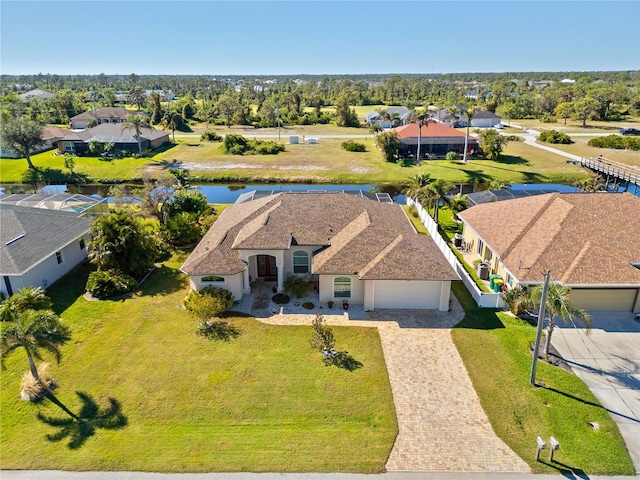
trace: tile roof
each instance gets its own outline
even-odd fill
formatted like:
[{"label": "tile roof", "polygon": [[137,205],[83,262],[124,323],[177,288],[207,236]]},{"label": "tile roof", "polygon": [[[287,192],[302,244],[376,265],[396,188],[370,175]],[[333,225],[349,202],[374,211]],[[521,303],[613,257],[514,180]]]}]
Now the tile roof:
[{"label": "tile roof", "polygon": [[[86,143],[93,139],[96,139],[104,143],[108,142],[119,143],[138,143],[134,135],[135,131],[132,129],[123,129],[123,123],[103,123],[89,129],[77,132],[71,132],[60,140],[66,141],[82,141]],[[142,136],[139,138],[151,140],[166,136],[168,141],[168,133],[162,130],[147,128],[141,128]]]},{"label": "tile roof", "polygon": [[508,270],[521,282],[540,282],[544,271],[549,268],[554,279],[568,285],[640,285],[640,270],[631,264],[640,264],[640,198],[628,193],[551,193],[549,194],[478,205],[459,213],[459,217],[479,234],[485,242],[500,258]]},{"label": "tile roof", "polygon": [[313,274],[359,274],[361,278],[380,279],[458,279],[456,275],[430,237],[417,234],[399,205],[379,202],[367,198],[337,192],[307,193],[283,192],[232,206],[226,209],[182,266],[182,271],[190,275],[227,275],[239,273],[246,269],[246,265],[240,258],[240,250],[287,250],[293,245],[317,246],[322,249],[313,257]]},{"label": "tile roof", "polygon": [[90,229],[92,221],[87,218],[79,217],[77,213],[0,204],[0,223],[2,227],[0,231],[0,275],[19,275],[25,272],[44,259],[86,233]]},{"label": "tile roof", "polygon": [[[146,115],[142,112],[139,112],[127,110],[122,107],[104,107],[96,109],[95,116],[98,118],[124,119],[128,116],[137,114]],[[74,116],[70,118],[70,121],[84,120],[88,120],[94,118],[94,111],[87,111],[80,114]]]},{"label": "tile roof", "polygon": [[[429,122],[429,124],[421,127],[421,135],[423,139],[430,137],[458,137],[465,138],[465,132],[452,128],[442,123],[436,122]],[[398,127],[393,129],[397,134],[400,140],[412,137],[418,138],[418,127],[416,123],[412,123],[407,125]],[[471,136],[468,138],[475,140],[475,137]]]}]

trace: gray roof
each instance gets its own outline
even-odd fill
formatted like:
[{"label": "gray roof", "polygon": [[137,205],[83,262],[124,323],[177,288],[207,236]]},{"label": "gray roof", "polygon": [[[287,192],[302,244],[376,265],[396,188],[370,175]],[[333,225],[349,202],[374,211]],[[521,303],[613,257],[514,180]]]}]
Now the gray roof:
[{"label": "gray roof", "polygon": [[0,204],[0,223],[2,227],[0,231],[0,275],[18,275],[23,274],[41,261],[88,232],[92,223],[91,219],[80,217],[76,213]]},{"label": "gray roof", "polygon": [[44,91],[40,89],[35,89],[30,91],[29,91],[19,95],[19,98],[23,100],[28,100],[31,98],[39,98],[45,100],[50,98],[54,96],[54,94],[50,92]]},{"label": "gray roof", "polygon": [[[95,113],[95,117],[99,118],[120,119],[126,119],[127,116],[140,114],[141,115],[147,115],[142,112],[131,111],[126,109],[122,107],[105,107],[96,109]],[[87,111],[70,118],[70,121],[79,120],[89,120],[94,118],[94,111]]]},{"label": "gray roof", "polygon": [[441,280],[457,279],[457,276],[430,237],[417,234],[400,206],[396,204],[376,201],[366,197],[337,192],[311,193],[287,192],[243,202],[227,208],[198,245],[181,268],[188,275],[229,275],[243,272],[247,267],[240,257],[240,250],[288,250],[293,245],[317,246],[321,249],[314,255],[313,274],[357,274],[362,278],[372,279]]},{"label": "gray roof", "polygon": [[466,197],[469,206],[474,206],[480,204],[526,197],[551,193],[558,192],[559,190],[552,188],[547,189],[533,190],[508,190],[504,189],[496,190],[489,190],[470,193]]},{"label": "gray roof", "polygon": [[[398,113],[398,118],[402,118],[411,112],[406,107],[398,106],[390,106],[390,107],[383,108],[390,114]],[[377,111],[373,111],[366,114],[366,119],[369,120],[376,118],[381,114]]]},{"label": "gray roof", "polygon": [[[78,132],[73,132],[63,138],[62,141],[80,141],[87,143],[93,139],[96,139],[102,143],[112,142],[115,143],[138,143],[134,135],[136,130],[123,128],[123,124],[103,123],[92,128]],[[163,137],[168,137],[168,133],[164,131],[150,128],[141,128],[142,133],[141,138],[143,139],[154,140]]]}]

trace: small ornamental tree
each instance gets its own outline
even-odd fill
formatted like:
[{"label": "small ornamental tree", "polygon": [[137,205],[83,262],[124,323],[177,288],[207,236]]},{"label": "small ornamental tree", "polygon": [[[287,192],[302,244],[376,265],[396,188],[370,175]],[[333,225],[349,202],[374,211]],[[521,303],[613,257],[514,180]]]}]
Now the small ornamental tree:
[{"label": "small ornamental tree", "polygon": [[206,286],[200,291],[193,290],[187,295],[183,301],[183,305],[188,312],[195,318],[203,322],[218,316],[228,310],[233,304],[235,299],[232,293],[225,289],[210,286]]},{"label": "small ornamental tree", "polygon": [[10,147],[25,158],[30,169],[35,169],[31,160],[30,155],[35,149],[44,143],[43,137],[43,126],[37,122],[29,120],[24,117],[13,119],[2,123],[1,134],[2,144]]},{"label": "small ornamental tree", "polygon": [[486,158],[490,160],[498,161],[502,152],[508,141],[506,137],[501,135],[496,129],[483,129],[479,135],[480,145]]},{"label": "small ornamental tree", "polygon": [[377,135],[375,140],[376,144],[382,153],[384,157],[387,162],[395,162],[397,158],[398,151],[400,143],[396,131],[390,131]]},{"label": "small ornamental tree", "polygon": [[325,352],[329,352],[335,348],[335,340],[332,329],[324,324],[324,319],[322,314],[319,311],[312,322],[313,333],[310,342],[312,348],[322,353]]}]

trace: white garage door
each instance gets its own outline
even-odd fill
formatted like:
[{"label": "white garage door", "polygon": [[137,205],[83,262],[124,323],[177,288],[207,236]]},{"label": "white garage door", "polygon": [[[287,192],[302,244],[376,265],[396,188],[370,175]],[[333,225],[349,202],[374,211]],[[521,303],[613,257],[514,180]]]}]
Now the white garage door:
[{"label": "white garage door", "polygon": [[638,293],[638,289],[583,289],[573,288],[571,292],[571,302],[583,309],[589,311],[618,311],[631,312],[633,310]]},{"label": "white garage door", "polygon": [[406,281],[376,280],[374,283],[374,309],[438,309],[440,300],[441,282],[435,281]]}]

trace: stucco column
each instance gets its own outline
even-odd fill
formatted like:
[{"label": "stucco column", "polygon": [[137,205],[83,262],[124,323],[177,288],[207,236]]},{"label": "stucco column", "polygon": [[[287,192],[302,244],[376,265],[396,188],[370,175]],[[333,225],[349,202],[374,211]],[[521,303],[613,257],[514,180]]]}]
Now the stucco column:
[{"label": "stucco column", "polygon": [[283,289],[283,285],[284,275],[283,271],[284,267],[285,266],[276,264],[277,270],[277,289],[280,293]]},{"label": "stucco column", "polygon": [[243,272],[243,292],[246,293],[250,293],[251,289],[249,278],[249,270],[247,267]]},{"label": "stucco column", "polygon": [[439,307],[439,311],[448,311],[449,307],[450,289],[451,285],[451,281],[446,281],[442,280],[441,283],[441,289]]}]

